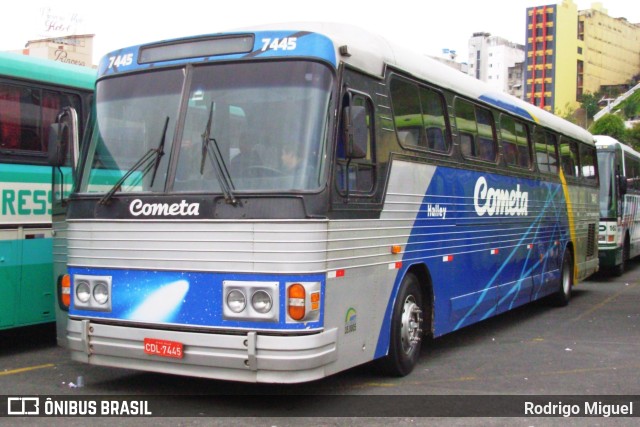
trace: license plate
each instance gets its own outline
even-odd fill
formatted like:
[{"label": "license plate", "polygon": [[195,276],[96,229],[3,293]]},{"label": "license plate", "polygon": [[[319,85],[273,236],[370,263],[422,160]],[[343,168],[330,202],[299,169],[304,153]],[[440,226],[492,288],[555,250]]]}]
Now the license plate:
[{"label": "license plate", "polygon": [[183,344],[179,342],[155,339],[151,338],[144,338],[144,351],[146,354],[180,359],[183,357]]}]

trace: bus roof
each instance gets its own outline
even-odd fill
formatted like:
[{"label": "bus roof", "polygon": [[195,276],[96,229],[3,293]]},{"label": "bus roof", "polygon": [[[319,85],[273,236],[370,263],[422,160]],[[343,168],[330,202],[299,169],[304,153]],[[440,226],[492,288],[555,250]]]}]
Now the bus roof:
[{"label": "bus roof", "polygon": [[336,46],[346,45],[351,56],[342,57],[342,61],[375,75],[384,76],[385,66],[391,66],[464,96],[486,102],[492,105],[566,134],[580,140],[593,142],[593,136],[584,129],[520,99],[494,89],[486,83],[461,72],[453,72],[450,67],[424,54],[418,54],[400,45],[394,44],[381,37],[354,26],[328,23],[302,23],[300,24],[279,24],[265,28],[291,27],[297,30],[303,29],[316,31],[325,35],[333,40]]},{"label": "bus roof", "polygon": [[50,83],[73,88],[80,89],[94,90],[96,75],[96,70],[91,68],[57,62],[52,60],[42,59],[14,53],[0,52],[0,77],[7,76],[34,82]]},{"label": "bus roof", "polygon": [[608,148],[613,148],[618,145],[623,151],[631,154],[636,157],[640,158],[640,154],[630,146],[624,143],[623,143],[612,137],[607,135],[594,135],[594,139],[596,140],[596,147],[605,149]]},{"label": "bus roof", "polygon": [[[259,51],[265,52],[265,47],[262,43],[263,38],[276,34],[282,37],[298,37],[298,45],[302,44],[301,37],[311,33],[325,36],[332,44],[331,59],[327,54],[323,58],[337,66],[335,58],[373,76],[384,77],[387,67],[392,67],[465,97],[478,100],[584,142],[593,143],[593,136],[584,129],[533,105],[503,92],[497,91],[487,84],[461,72],[456,72],[450,67],[428,56],[410,51],[406,47],[392,43],[382,37],[352,25],[323,22],[298,22],[263,25],[237,29],[229,32],[182,38],[159,42],[169,44],[176,42],[185,42],[202,38],[256,33],[255,45],[252,52],[246,57],[256,58],[255,53]],[[298,50],[276,49],[277,56],[284,57],[300,56],[310,51],[302,49]],[[230,55],[205,58],[209,60],[244,59],[241,55]],[[146,45],[130,48],[128,52],[133,52]],[[114,53],[111,55],[125,54],[125,48]],[[106,74],[106,70],[101,70],[100,75]],[[202,61],[194,57],[192,61]],[[124,72],[127,67],[120,67]]]}]

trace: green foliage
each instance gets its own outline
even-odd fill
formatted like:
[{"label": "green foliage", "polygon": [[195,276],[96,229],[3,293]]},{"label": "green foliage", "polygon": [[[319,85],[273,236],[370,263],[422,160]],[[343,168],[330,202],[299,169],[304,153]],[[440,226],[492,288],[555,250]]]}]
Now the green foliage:
[{"label": "green foliage", "polygon": [[599,110],[598,102],[598,98],[595,94],[587,93],[582,95],[580,102],[582,107],[586,111],[588,119],[592,119]]},{"label": "green foliage", "polygon": [[[637,115],[640,105],[640,96],[632,96],[624,102],[622,107],[622,111],[626,119],[633,119]],[[637,91],[634,95],[640,95]]]},{"label": "green foliage", "polygon": [[631,145],[636,151],[640,151],[640,123],[638,123],[631,128],[626,131],[626,139],[629,145]]},{"label": "green foliage", "polygon": [[589,132],[595,135],[608,135],[620,141],[625,141],[625,125],[623,119],[617,115],[611,114],[607,114],[592,124],[589,129]]}]

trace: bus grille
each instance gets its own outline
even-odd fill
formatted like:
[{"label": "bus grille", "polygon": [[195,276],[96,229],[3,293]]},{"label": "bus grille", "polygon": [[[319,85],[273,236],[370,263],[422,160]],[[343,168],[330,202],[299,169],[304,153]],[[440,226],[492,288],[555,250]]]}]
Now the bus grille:
[{"label": "bus grille", "polygon": [[586,255],[587,257],[591,257],[595,255],[595,251],[597,242],[596,237],[596,224],[589,224],[588,227],[588,234],[587,251]]}]

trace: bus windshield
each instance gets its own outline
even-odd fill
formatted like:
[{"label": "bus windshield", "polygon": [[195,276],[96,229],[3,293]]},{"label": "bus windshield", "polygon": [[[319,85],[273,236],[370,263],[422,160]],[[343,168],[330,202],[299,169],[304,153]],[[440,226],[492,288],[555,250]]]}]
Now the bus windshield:
[{"label": "bus windshield", "polygon": [[600,184],[600,193],[599,197],[600,203],[600,218],[617,218],[615,182],[615,151],[610,151],[598,150],[597,154],[598,160],[598,165]]},{"label": "bus windshield", "polygon": [[312,190],[320,188],[325,176],[327,120],[333,75],[327,67],[318,63],[301,61],[284,62],[212,64],[127,75],[98,82],[97,117],[87,163],[88,173],[84,173],[80,191],[90,193],[115,192],[238,192]]}]

